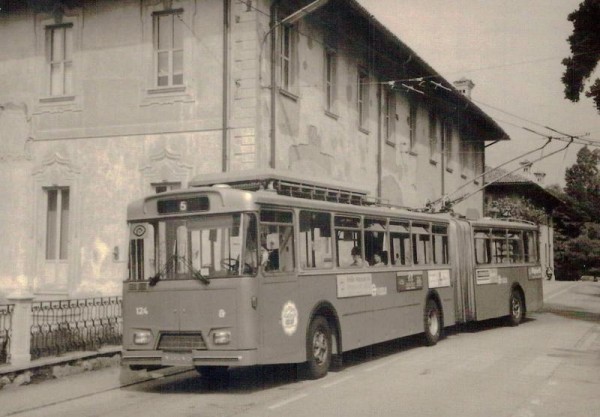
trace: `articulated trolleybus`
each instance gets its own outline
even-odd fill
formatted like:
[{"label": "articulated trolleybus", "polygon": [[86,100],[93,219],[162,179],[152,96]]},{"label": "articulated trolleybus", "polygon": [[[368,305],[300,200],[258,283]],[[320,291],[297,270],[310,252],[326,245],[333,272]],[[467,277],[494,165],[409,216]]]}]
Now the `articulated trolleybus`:
[{"label": "articulated trolleybus", "polygon": [[123,288],[123,363],[133,369],[154,369],[166,366],[192,366],[205,376],[231,367],[303,362],[306,376],[316,379],[325,376],[336,354],[408,335],[422,334],[425,345],[436,345],[445,326],[505,316],[510,325],[518,325],[527,313],[542,306],[542,274],[538,254],[538,229],[534,224],[486,219],[473,221],[446,214],[430,214],[368,204],[363,193],[330,188],[325,185],[295,181],[280,176],[220,185],[193,184],[192,188],[153,195],[129,205],[130,246],[129,277]]}]

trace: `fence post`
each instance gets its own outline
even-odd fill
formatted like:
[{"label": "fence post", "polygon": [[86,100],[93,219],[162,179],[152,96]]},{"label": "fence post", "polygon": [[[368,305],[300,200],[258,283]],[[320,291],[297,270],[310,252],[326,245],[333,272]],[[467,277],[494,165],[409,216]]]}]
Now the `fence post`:
[{"label": "fence post", "polygon": [[12,320],[12,333],[10,349],[10,364],[17,365],[29,363],[31,359],[30,349],[31,345],[32,307],[32,302],[34,297],[31,293],[22,292],[7,296],[9,303],[14,304],[14,308]]}]

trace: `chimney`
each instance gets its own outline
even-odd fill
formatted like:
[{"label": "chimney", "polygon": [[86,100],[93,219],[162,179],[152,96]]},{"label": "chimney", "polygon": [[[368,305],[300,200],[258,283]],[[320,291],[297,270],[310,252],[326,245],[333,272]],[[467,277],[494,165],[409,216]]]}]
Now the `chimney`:
[{"label": "chimney", "polygon": [[520,164],[522,167],[522,172],[526,177],[530,177],[531,175],[531,168],[532,164],[530,161],[526,160],[522,161],[521,160]]},{"label": "chimney", "polygon": [[547,173],[541,172],[536,172],[532,175],[534,175],[536,180],[538,184],[543,185],[546,174]]},{"label": "chimney", "polygon": [[454,87],[461,93],[468,98],[471,99],[471,93],[475,85],[470,79],[467,79],[463,77],[463,78],[453,82]]}]

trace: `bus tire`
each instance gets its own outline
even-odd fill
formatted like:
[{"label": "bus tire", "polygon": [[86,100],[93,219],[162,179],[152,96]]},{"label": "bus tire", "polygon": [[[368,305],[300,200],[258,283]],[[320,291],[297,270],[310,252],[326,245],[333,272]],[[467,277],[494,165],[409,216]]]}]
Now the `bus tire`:
[{"label": "bus tire", "polygon": [[328,322],[323,316],[316,316],[311,322],[308,330],[306,344],[307,353],[306,374],[309,379],[318,379],[324,377],[328,372],[331,365],[332,357],[332,333]]},{"label": "bus tire", "polygon": [[524,317],[524,305],[523,298],[519,290],[513,289],[509,298],[509,307],[508,324],[511,326],[517,326],[523,321]]},{"label": "bus tire", "polygon": [[424,344],[431,347],[437,343],[441,336],[442,326],[441,311],[436,301],[430,298],[426,302],[424,313]]}]

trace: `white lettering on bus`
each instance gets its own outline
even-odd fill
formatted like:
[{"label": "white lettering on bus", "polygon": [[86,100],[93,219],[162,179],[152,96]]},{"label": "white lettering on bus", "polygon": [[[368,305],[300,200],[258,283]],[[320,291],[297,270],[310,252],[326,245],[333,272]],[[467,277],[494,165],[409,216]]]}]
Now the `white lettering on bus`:
[{"label": "white lettering on bus", "polygon": [[143,306],[141,307],[136,307],[136,315],[149,315],[147,307]]}]

